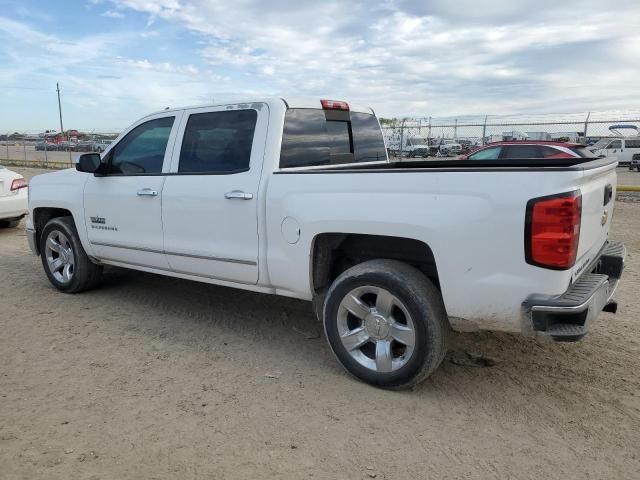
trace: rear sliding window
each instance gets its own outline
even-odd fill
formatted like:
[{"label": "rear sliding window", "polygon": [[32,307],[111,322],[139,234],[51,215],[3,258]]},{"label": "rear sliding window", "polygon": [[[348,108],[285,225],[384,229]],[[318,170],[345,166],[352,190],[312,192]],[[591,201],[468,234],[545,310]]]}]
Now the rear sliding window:
[{"label": "rear sliding window", "polygon": [[375,116],[371,114],[315,109],[290,109],[286,111],[280,161],[280,167],[285,168],[344,164],[377,161],[387,160],[384,142],[378,122]]}]

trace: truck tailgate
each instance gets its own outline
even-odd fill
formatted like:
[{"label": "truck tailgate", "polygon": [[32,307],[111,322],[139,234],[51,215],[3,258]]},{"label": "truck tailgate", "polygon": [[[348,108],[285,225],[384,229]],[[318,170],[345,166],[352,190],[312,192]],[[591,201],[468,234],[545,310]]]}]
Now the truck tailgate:
[{"label": "truck tailgate", "polygon": [[583,271],[594,259],[608,238],[615,200],[617,176],[615,163],[598,168],[586,170],[580,179],[578,187],[582,196],[582,210],[577,259],[573,272],[574,278],[580,275]]}]

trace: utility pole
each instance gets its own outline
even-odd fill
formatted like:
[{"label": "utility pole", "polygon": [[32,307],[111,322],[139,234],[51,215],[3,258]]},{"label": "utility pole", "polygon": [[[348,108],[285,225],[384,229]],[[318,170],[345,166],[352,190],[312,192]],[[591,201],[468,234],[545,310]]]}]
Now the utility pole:
[{"label": "utility pole", "polygon": [[63,123],[62,116],[61,108],[60,93],[59,84],[57,81],[56,85],[57,91],[57,95],[59,110],[60,127],[61,135],[64,135]]}]

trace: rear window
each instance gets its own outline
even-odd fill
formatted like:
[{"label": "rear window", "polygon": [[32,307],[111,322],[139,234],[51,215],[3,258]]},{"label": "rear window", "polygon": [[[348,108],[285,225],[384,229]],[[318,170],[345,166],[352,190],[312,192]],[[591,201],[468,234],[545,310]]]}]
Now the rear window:
[{"label": "rear window", "polygon": [[286,111],[280,162],[280,168],[332,165],[387,160],[383,137],[376,117],[371,114],[314,109],[290,109]]},{"label": "rear window", "polygon": [[574,146],[576,147],[571,147],[570,150],[575,153],[579,156],[583,158],[597,158],[597,157],[593,152],[586,148],[586,146]]}]

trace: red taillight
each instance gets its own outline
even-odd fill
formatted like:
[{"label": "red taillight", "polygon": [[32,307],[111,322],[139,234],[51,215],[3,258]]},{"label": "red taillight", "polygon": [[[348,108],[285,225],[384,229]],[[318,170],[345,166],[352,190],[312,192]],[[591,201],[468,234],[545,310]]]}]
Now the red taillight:
[{"label": "red taillight", "polygon": [[19,189],[26,188],[27,184],[24,178],[13,179],[10,189],[11,192],[18,191]]},{"label": "red taillight", "polygon": [[573,192],[530,200],[527,205],[525,229],[525,251],[526,259],[529,264],[552,269],[569,269],[575,264],[577,253],[580,231],[582,201],[580,191]]},{"label": "red taillight", "polygon": [[325,110],[338,110],[349,111],[349,106],[347,102],[342,101],[322,99],[321,102],[322,108]]}]

